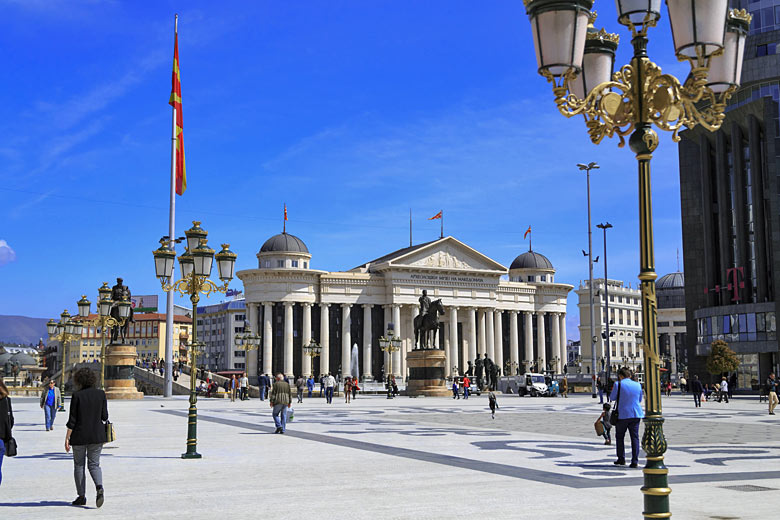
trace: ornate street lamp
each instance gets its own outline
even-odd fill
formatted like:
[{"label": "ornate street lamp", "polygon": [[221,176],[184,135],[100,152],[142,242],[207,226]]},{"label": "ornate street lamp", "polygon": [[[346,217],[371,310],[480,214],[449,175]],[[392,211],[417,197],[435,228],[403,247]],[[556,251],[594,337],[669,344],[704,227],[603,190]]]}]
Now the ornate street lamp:
[{"label": "ornate street lamp", "polygon": [[626,135],[638,162],[640,242],[640,272],[645,360],[647,364],[646,385],[647,390],[645,428],[642,445],[648,457],[644,471],[644,517],[649,518],[666,518],[670,517],[668,471],[663,461],[667,446],[663,431],[657,327],[654,254],[650,180],[650,161],[658,143],[658,137],[652,126],[671,132],[673,141],[680,141],[678,133],[684,126],[690,128],[700,125],[711,131],[719,129],[725,118],[726,103],[738,87],[744,51],[744,39],[751,17],[745,10],[728,10],[728,0],[666,0],[675,51],[679,60],[690,62],[691,72],[682,84],[674,75],[662,73],[661,68],[649,59],[647,54],[648,32],[660,18],[660,0],[616,0],[618,21],[632,32],[633,59],[608,80],[576,94],[572,87],[578,75],[583,74],[583,85],[588,85],[590,77],[602,74],[603,64],[591,73],[594,60],[583,61],[587,36],[583,29],[583,20],[590,16],[591,0],[524,0],[532,26],[539,73],[552,83],[556,106],[565,117],[583,115],[592,143],[598,144],[606,137],[619,136],[619,146],[624,146]]},{"label": "ornate street lamp", "polygon": [[[308,345],[303,345],[304,354],[310,357],[311,361],[309,364],[310,367],[313,367],[313,359],[321,355],[322,348],[312,337]],[[313,369],[312,370],[312,374],[306,374],[309,375],[313,375]]]},{"label": "ornate street lamp", "polygon": [[392,361],[393,353],[399,351],[401,346],[401,339],[394,335],[394,326],[393,322],[388,324],[387,336],[383,336],[378,339],[381,351],[388,353],[387,387],[387,399],[393,399],[392,382]]},{"label": "ornate street lamp", "polygon": [[254,334],[247,321],[244,321],[244,333],[235,334],[234,343],[236,347],[246,352],[258,349],[261,343],[261,336],[258,334]]},{"label": "ornate street lamp", "polygon": [[160,280],[163,291],[175,290],[183,296],[189,295],[192,305],[192,318],[193,328],[190,355],[190,390],[187,450],[181,457],[187,459],[202,458],[197,451],[197,399],[195,383],[196,379],[197,353],[201,345],[197,340],[197,307],[201,293],[207,297],[213,292],[225,293],[234,275],[236,256],[229,248],[229,244],[223,244],[223,248],[216,256],[220,279],[223,285],[217,285],[209,279],[215,256],[215,251],[207,246],[207,231],[202,228],[199,221],[193,221],[193,226],[185,232],[188,250],[178,258],[182,275],[180,280],[172,282],[173,274],[172,252],[175,241],[167,237],[160,241],[161,247],[153,251],[156,277]]},{"label": "ornate street lamp", "polygon": [[81,334],[81,329],[78,323],[73,321],[68,311],[64,310],[61,314],[59,323],[52,319],[47,322],[47,331],[50,341],[55,340],[59,342],[62,349],[61,378],[60,385],[60,389],[62,397],[62,401],[58,411],[64,411],[65,381],[65,374],[68,361],[68,347],[71,341],[76,340]]}]

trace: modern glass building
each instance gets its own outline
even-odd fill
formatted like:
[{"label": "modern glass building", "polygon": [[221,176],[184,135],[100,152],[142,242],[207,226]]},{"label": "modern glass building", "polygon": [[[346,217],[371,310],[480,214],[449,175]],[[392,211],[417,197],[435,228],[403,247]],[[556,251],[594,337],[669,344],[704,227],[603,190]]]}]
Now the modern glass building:
[{"label": "modern glass building", "polygon": [[705,360],[713,340],[724,339],[739,356],[738,387],[747,389],[765,379],[770,371],[777,371],[780,347],[776,327],[776,317],[780,309],[780,178],[780,122],[777,117],[780,89],[780,0],[732,0],[732,7],[749,10],[753,17],[746,45],[740,90],[731,98],[725,121],[718,132],[711,132],[699,127],[681,133],[679,151],[685,282],[686,347],[690,372],[706,379]]}]

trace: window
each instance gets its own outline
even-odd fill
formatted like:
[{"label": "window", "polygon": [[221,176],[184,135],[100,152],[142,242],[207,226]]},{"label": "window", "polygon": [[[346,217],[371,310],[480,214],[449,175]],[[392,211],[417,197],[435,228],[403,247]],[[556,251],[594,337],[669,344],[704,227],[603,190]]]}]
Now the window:
[{"label": "window", "polygon": [[529,282],[533,282],[535,281],[535,277],[531,275],[528,276],[528,280]]},{"label": "window", "polygon": [[246,352],[242,350],[236,350],[238,351],[234,351],[234,357],[240,358],[244,358],[246,354]]},{"label": "window", "polygon": [[541,275],[540,277],[540,281],[545,282],[546,282],[546,275]]},{"label": "window", "polygon": [[277,267],[279,268],[283,268],[284,266],[284,260],[277,260]]},{"label": "window", "polygon": [[298,266],[298,260],[292,260],[291,262],[291,266],[295,268],[299,267]]},{"label": "window", "polygon": [[271,263],[270,260],[265,260],[264,262],[264,266],[265,268],[269,268],[271,267]]},{"label": "window", "polygon": [[308,262],[304,261],[303,263],[303,267],[304,269],[308,269]]}]

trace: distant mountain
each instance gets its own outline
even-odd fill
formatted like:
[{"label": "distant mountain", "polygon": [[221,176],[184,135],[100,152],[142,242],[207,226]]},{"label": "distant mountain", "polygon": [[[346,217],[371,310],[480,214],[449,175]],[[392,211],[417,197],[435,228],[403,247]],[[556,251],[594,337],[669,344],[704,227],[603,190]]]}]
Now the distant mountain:
[{"label": "distant mountain", "polygon": [[46,326],[48,320],[44,318],[34,318],[22,316],[10,316],[0,315],[0,342],[27,344],[37,344],[41,337],[46,343],[48,336]]}]

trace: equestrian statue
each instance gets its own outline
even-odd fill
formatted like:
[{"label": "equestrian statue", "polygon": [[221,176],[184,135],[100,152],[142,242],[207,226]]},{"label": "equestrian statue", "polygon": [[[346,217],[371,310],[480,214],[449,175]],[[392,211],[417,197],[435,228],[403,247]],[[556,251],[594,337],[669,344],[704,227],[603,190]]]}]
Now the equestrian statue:
[{"label": "equestrian statue", "polygon": [[433,348],[436,342],[436,337],[439,327],[439,316],[445,313],[441,298],[433,301],[427,296],[427,291],[423,290],[422,295],[419,299],[420,305],[420,314],[414,318],[415,344],[415,348]]}]

